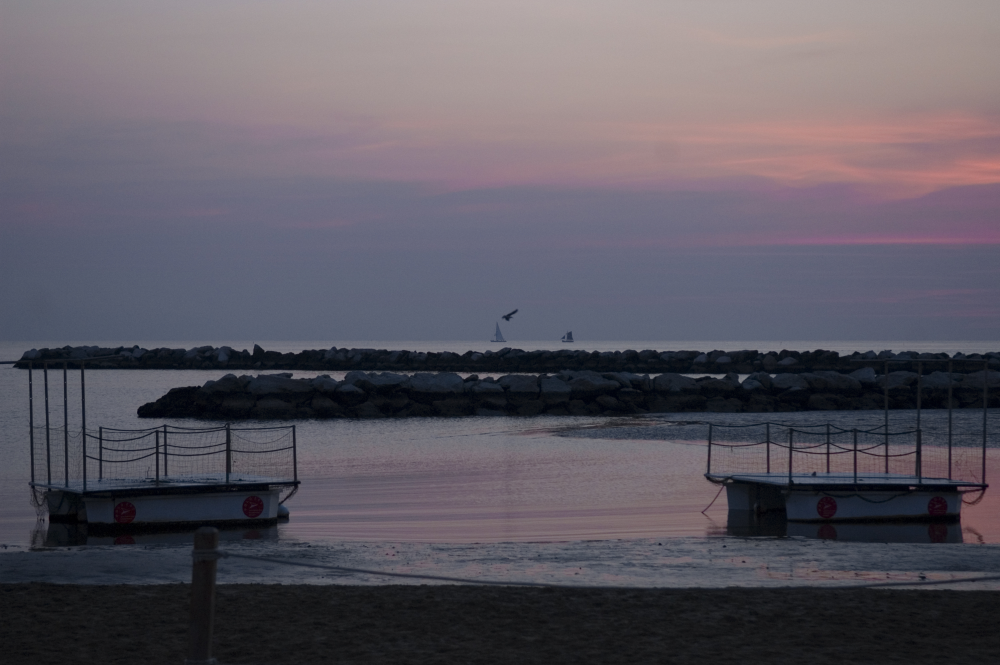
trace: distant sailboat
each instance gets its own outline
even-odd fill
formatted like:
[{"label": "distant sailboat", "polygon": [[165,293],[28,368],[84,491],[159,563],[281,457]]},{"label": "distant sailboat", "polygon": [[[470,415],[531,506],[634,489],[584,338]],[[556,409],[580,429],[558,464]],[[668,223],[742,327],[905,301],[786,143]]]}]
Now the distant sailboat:
[{"label": "distant sailboat", "polygon": [[574,342],[573,335],[572,331],[568,331],[562,338],[561,341],[565,343],[567,342],[570,343]]},{"label": "distant sailboat", "polygon": [[507,341],[503,337],[497,321],[496,329],[494,337],[489,341],[496,342],[504,343]]}]

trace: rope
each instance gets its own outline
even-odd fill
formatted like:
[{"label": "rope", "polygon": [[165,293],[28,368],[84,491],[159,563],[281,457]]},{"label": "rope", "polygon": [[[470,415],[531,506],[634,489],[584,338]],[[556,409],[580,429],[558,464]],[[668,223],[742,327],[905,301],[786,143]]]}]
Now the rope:
[{"label": "rope", "polygon": [[720,488],[718,492],[710,503],[707,507],[700,512],[704,515],[711,507],[722,493],[726,486],[724,484],[720,484]]}]

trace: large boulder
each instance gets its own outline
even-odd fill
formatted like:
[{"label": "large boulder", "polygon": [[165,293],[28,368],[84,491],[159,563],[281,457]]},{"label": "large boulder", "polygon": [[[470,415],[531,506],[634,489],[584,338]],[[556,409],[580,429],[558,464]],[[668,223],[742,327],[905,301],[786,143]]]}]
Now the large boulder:
[{"label": "large boulder", "polygon": [[545,377],[540,380],[540,384],[541,400],[547,404],[568,403],[570,400],[572,389],[568,383],[560,378],[552,377]]},{"label": "large boulder", "polygon": [[859,381],[864,386],[877,384],[878,377],[873,367],[865,367],[849,373],[849,376]]},{"label": "large boulder", "polygon": [[250,380],[247,386],[247,391],[255,395],[309,393],[315,390],[309,380],[293,380],[290,373],[269,375],[259,375]]},{"label": "large boulder", "polygon": [[404,387],[409,387],[412,392],[440,395],[452,393],[462,393],[464,389],[464,380],[456,373],[418,373],[411,376],[407,382],[400,385]]},{"label": "large boulder", "polygon": [[660,392],[670,392],[674,393],[685,392],[694,392],[698,390],[698,384],[694,379],[679,374],[671,373],[657,375],[653,380],[653,390]]},{"label": "large boulder", "polygon": [[887,376],[879,376],[877,382],[879,386],[885,388],[887,378],[888,380],[888,388],[891,390],[897,388],[909,387],[916,384],[918,373],[905,371],[890,372]]},{"label": "large boulder", "polygon": [[201,387],[201,392],[209,394],[222,394],[243,392],[252,380],[249,376],[245,376],[238,377],[233,374],[228,374],[217,380],[209,380]]},{"label": "large boulder", "polygon": [[781,373],[776,375],[772,379],[772,387],[778,390],[788,390],[792,389],[801,390],[809,390],[809,383],[801,374]]},{"label": "large boulder", "polygon": [[497,383],[505,389],[509,395],[532,396],[539,394],[539,381],[537,376],[529,375],[508,375],[500,378]]}]

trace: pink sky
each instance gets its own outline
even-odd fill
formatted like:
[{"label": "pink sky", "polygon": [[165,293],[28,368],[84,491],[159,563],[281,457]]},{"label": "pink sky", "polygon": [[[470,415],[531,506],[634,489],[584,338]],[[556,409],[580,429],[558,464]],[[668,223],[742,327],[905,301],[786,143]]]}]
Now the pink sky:
[{"label": "pink sky", "polygon": [[[1000,3],[991,0],[804,3],[790,0],[670,2],[656,0],[512,2],[252,0],[150,2],[17,0],[0,4],[0,232],[32,233],[47,230],[188,233],[220,228],[248,243],[274,230],[315,235],[314,247],[380,247],[389,252],[451,248],[465,253],[501,243],[522,260],[536,248],[547,248],[572,264],[585,256],[715,249],[884,248],[964,248],[971,253],[1000,245]],[[933,257],[921,263],[975,310],[961,277],[933,273]],[[977,271],[968,280],[989,282],[991,258],[977,253]],[[290,244],[281,250],[292,264],[306,248]],[[858,292],[829,299],[868,302]]]}]

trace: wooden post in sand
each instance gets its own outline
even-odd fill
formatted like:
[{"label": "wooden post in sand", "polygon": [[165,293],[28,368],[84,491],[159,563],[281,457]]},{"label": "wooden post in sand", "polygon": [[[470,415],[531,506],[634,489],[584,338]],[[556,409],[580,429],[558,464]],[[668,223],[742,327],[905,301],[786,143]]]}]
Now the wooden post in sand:
[{"label": "wooden post in sand", "polygon": [[211,656],[211,645],[213,633],[216,575],[219,537],[217,528],[203,527],[197,530],[194,535],[191,600],[188,653],[184,665],[211,665],[217,662]]}]

